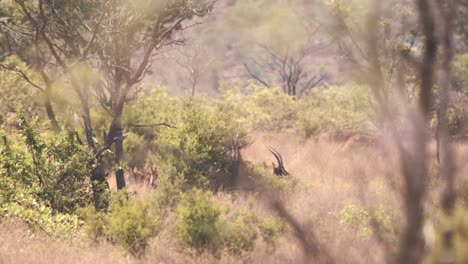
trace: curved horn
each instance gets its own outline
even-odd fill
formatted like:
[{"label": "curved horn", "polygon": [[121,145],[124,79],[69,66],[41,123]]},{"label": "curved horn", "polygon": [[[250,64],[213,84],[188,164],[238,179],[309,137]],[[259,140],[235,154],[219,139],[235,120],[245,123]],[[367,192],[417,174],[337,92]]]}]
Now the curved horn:
[{"label": "curved horn", "polygon": [[267,147],[270,151],[275,156],[278,161],[278,168],[286,174],[289,174],[284,167],[284,165],[282,157],[280,153],[272,147]]},{"label": "curved horn", "polygon": [[278,156],[277,152],[273,149],[269,147],[266,148],[275,156],[275,157],[278,163],[278,167],[280,167],[282,162],[281,161],[280,156]]}]

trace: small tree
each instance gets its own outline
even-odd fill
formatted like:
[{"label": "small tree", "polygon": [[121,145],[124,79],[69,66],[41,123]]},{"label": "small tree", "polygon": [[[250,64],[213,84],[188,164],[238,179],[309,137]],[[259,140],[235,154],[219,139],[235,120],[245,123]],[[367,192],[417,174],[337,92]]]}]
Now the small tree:
[{"label": "small tree", "polygon": [[[155,55],[163,47],[182,43],[183,39],[178,34],[188,26],[185,22],[209,14],[213,7],[215,1],[203,0],[197,1],[181,0],[148,0],[140,1],[110,0],[91,1],[87,0],[71,1],[34,1],[16,0],[8,4],[12,12],[11,18],[18,22],[7,27],[2,24],[2,30],[23,36],[11,40],[10,45],[19,47],[25,43],[33,55],[25,60],[29,66],[40,74],[44,88],[38,85],[48,96],[49,87],[59,81],[72,88],[76,95],[81,106],[84,132],[88,147],[93,150],[98,163],[92,177],[92,181],[105,182],[105,169],[102,160],[104,151],[115,144],[115,162],[120,166],[116,173],[118,189],[125,187],[124,172],[120,164],[123,153],[123,127],[122,115],[125,106],[141,90],[136,88],[150,68]],[[94,104],[93,97],[108,112],[110,123],[101,145],[97,145],[92,123],[91,108]],[[46,109],[55,130],[59,130],[60,126],[53,111],[50,95],[46,101]],[[12,48],[10,53],[18,55],[20,49]],[[26,80],[31,80],[28,76],[19,72],[17,73]],[[14,66],[6,69],[17,71]]]}]

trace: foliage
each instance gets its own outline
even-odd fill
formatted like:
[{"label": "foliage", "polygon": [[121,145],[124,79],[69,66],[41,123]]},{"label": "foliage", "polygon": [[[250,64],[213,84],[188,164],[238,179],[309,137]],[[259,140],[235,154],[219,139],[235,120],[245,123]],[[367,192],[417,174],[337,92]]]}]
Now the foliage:
[{"label": "foliage", "polygon": [[216,203],[208,192],[198,189],[194,189],[186,193],[182,194],[182,199],[176,210],[177,220],[176,226],[179,238],[182,242],[192,247],[199,252],[206,250],[217,252],[221,250],[226,251],[232,254],[239,254],[253,249],[254,243],[260,236],[269,244],[273,244],[277,237],[285,228],[284,223],[274,218],[268,217],[264,217],[260,214],[251,206],[247,208],[232,209]]},{"label": "foliage", "polygon": [[342,86],[335,86],[324,88],[314,89],[305,97],[299,102],[301,105],[301,113],[298,121],[300,129],[307,136],[313,135],[325,130],[371,130],[375,128],[370,115],[372,109],[370,93],[367,87],[355,84],[350,84]]},{"label": "foliage", "polygon": [[[39,233],[44,232],[50,236],[58,236],[60,237],[73,236],[79,233],[79,229],[83,224],[76,215],[68,214],[56,213],[44,203],[36,199],[34,194],[27,188],[7,178],[2,179],[0,194],[0,222],[5,219],[19,219],[25,222],[32,230]],[[4,190],[5,188],[9,190],[8,196],[5,196]]]},{"label": "foliage", "polygon": [[224,89],[223,94],[223,101],[220,102],[219,107],[221,111],[230,112],[233,117],[239,122],[244,123],[252,130],[258,130],[276,132],[292,128],[294,126],[299,114],[298,110],[296,106],[297,104],[292,97],[282,92],[280,88],[274,88],[270,89],[251,83],[247,89],[246,93],[242,94],[239,90],[231,89]]},{"label": "foliage", "polygon": [[[91,194],[85,180],[92,169],[91,165],[92,155],[79,144],[73,132],[63,133],[59,135],[53,136],[45,134],[39,135],[33,124],[27,121],[23,114],[19,114],[20,137],[15,137],[13,142],[10,142],[7,135],[3,134],[0,146],[0,177],[5,179],[9,178],[19,184],[31,189],[36,198],[43,202],[53,210],[67,213],[72,212],[78,207],[83,206],[89,203]],[[10,190],[4,190],[7,194]]]},{"label": "foliage", "polygon": [[148,245],[148,241],[157,234],[160,229],[160,218],[155,209],[152,205],[152,201],[148,198],[141,200],[137,200],[131,201],[125,191],[120,191],[113,194],[111,198],[109,209],[107,213],[96,211],[92,206],[82,210],[81,214],[86,223],[85,231],[90,238],[97,241],[99,237],[104,237],[109,240],[122,246],[131,253],[137,255],[142,253]]},{"label": "foliage", "polygon": [[177,218],[177,223],[176,225],[179,238],[181,241],[191,246],[197,250],[207,249],[216,250],[220,242],[220,236],[219,231],[216,227],[219,221],[219,216],[221,213],[221,208],[215,204],[209,194],[199,189],[195,189],[183,194],[181,201],[176,210]]},{"label": "foliage", "polygon": [[432,263],[443,263],[447,262],[456,263],[466,263],[468,260],[468,255],[466,251],[468,244],[468,240],[466,236],[468,229],[468,223],[467,219],[468,213],[466,206],[458,202],[457,201],[451,213],[448,213],[439,208],[433,217],[432,216],[433,224],[434,239],[432,247],[431,258]]},{"label": "foliage", "polygon": [[296,99],[281,92],[279,88],[270,89],[251,83],[247,89],[247,93],[243,94],[233,89],[223,89],[223,99],[219,104],[220,110],[231,114],[237,121],[245,124],[250,130],[274,132],[285,131],[294,131],[308,137],[327,130],[369,130],[376,129],[371,116],[372,106],[371,96],[367,87],[356,84],[316,88],[303,97]]},{"label": "foliage", "polygon": [[117,242],[125,247],[132,253],[136,254],[145,249],[148,244],[148,240],[156,235],[159,229],[159,217],[152,209],[150,200],[139,201],[139,200],[132,202],[131,204],[125,192],[118,192],[112,197],[109,209],[108,219],[109,223],[108,228],[106,231],[111,240]]},{"label": "foliage", "polygon": [[285,229],[285,223],[273,217],[265,217],[255,211],[252,205],[247,208],[241,208],[233,210],[218,222],[218,228],[224,250],[234,254],[239,254],[246,251],[250,251],[254,248],[254,243],[260,236],[269,245],[273,245],[278,237]]},{"label": "foliage", "polygon": [[[228,155],[230,138],[235,136],[235,125],[226,113],[218,112],[212,109],[202,106],[201,102],[193,102],[189,105],[186,105],[182,111],[178,113],[179,117],[177,124],[177,129],[164,129],[160,133],[158,142],[161,148],[160,153],[160,159],[166,164],[171,164],[174,168],[176,173],[183,176],[187,184],[202,187],[206,187],[213,186],[216,182],[217,177],[222,177],[229,173],[230,160]],[[243,134],[240,130],[239,142],[243,142]]]},{"label": "foliage", "polygon": [[466,92],[468,91],[468,53],[464,53],[456,56],[455,57],[453,61],[454,75],[455,78],[462,90]]},{"label": "foliage", "polygon": [[[20,106],[31,114],[40,115],[39,109],[41,101],[42,95],[39,90],[35,88],[13,71],[0,67],[0,113],[12,111],[18,106]],[[27,68],[24,62],[22,62],[17,56],[10,56],[1,63],[6,67],[20,69],[26,74],[27,74],[32,82],[38,82],[38,77],[32,70]]]},{"label": "foliage", "polygon": [[394,227],[396,226],[392,217],[393,216],[381,206],[376,207],[368,209],[355,205],[345,205],[340,211],[334,214],[342,223],[346,223],[351,228],[356,231],[358,235],[362,237],[367,238],[372,235],[374,228],[373,230],[372,222],[377,225],[379,229],[387,235],[394,235],[395,231]]},{"label": "foliage", "polygon": [[448,122],[449,127],[448,128],[449,133],[453,135],[458,134],[462,131],[464,127],[467,122],[468,117],[465,116],[463,112],[463,106],[453,105],[449,107],[447,112]]}]

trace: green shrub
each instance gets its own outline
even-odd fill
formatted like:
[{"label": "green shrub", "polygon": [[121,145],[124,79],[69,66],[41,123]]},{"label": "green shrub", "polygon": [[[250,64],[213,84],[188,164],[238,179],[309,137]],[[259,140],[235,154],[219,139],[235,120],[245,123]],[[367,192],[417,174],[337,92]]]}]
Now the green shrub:
[{"label": "green shrub", "polygon": [[157,210],[152,204],[152,200],[148,198],[141,200],[130,200],[126,191],[120,191],[111,195],[109,209],[107,213],[97,211],[92,207],[81,210],[81,216],[85,219],[86,225],[84,229],[88,237],[96,241],[101,237],[113,242],[124,247],[129,252],[135,255],[142,254],[148,245],[150,239],[156,236],[160,229],[160,218]]},{"label": "green shrub", "polygon": [[372,110],[370,93],[367,87],[354,84],[348,85],[313,89],[310,93],[299,101],[300,114],[297,122],[299,129],[306,137],[317,134],[325,130],[371,130],[376,128],[372,121],[370,111]]},{"label": "green shrub", "polygon": [[198,252],[206,250],[213,252],[225,251],[231,254],[239,254],[253,249],[255,242],[260,236],[271,246],[278,236],[285,228],[284,223],[272,217],[264,217],[251,206],[247,208],[241,208],[234,210],[215,203],[212,197],[208,192],[199,189],[195,189],[182,195],[181,201],[176,210],[177,218],[176,227],[180,241],[192,247]]},{"label": "green shrub", "polygon": [[235,121],[240,122],[253,131],[281,132],[282,131],[297,131],[308,138],[325,130],[371,130],[376,128],[371,114],[372,108],[371,96],[367,87],[356,84],[346,84],[348,85],[315,88],[306,95],[296,100],[283,92],[278,88],[267,88],[251,83],[244,94],[235,89],[223,88],[222,93],[223,97],[218,106],[221,112],[229,113]]},{"label": "green shrub", "polygon": [[455,56],[453,62],[454,76],[458,84],[464,91],[468,91],[468,53],[466,53]]},{"label": "green shrub", "polygon": [[269,245],[273,245],[278,237],[285,229],[285,223],[276,218],[272,217],[262,216],[255,208],[251,207],[238,209],[224,217],[218,224],[218,228],[223,249],[232,254],[238,254],[250,251],[254,248],[255,241],[260,237]]},{"label": "green shrub", "polygon": [[269,245],[274,245],[280,234],[286,229],[286,225],[285,222],[277,218],[273,217],[265,217],[260,220],[259,226],[261,235],[264,241]]},{"label": "green shrub", "polygon": [[159,230],[159,217],[151,206],[150,200],[141,201],[141,200],[130,202],[125,192],[118,192],[112,196],[108,216],[108,226],[106,232],[110,239],[125,247],[130,252],[134,254],[142,253],[148,244],[149,239],[155,236]]},{"label": "green shrub", "polygon": [[[15,183],[31,189],[31,193],[42,203],[54,210],[60,212],[71,213],[79,207],[87,205],[91,200],[91,191],[85,180],[89,176],[92,169],[92,155],[85,147],[79,144],[73,132],[49,135],[45,134],[39,134],[33,124],[27,122],[24,116],[19,114],[20,136],[7,136],[4,132],[0,144],[0,178],[11,178]],[[0,186],[5,196],[12,191],[4,188],[7,186]]]},{"label": "green shrub", "polygon": [[453,105],[448,109],[447,114],[449,126],[448,130],[450,134],[454,135],[460,133],[464,127],[466,123],[467,119],[463,112],[463,106],[459,106]]},{"label": "green shrub", "polygon": [[176,226],[179,238],[182,242],[187,244],[199,251],[206,249],[209,249],[215,251],[219,248],[220,240],[220,235],[217,227],[221,211],[220,207],[216,205],[209,194],[199,189],[195,189],[183,194],[180,203],[176,209],[177,219]]},{"label": "green shrub", "polygon": [[[229,174],[230,159],[228,153],[231,136],[234,137],[237,132],[236,124],[233,123],[228,116],[202,105],[201,102],[195,102],[185,107],[180,114],[176,129],[166,129],[161,131],[158,140],[160,146],[159,159],[165,164],[173,166],[174,170],[177,175],[183,175],[187,185],[200,187],[216,187],[217,177],[222,177]],[[240,129],[239,142],[243,141],[244,133]]]},{"label": "green shrub", "polygon": [[251,130],[277,132],[293,128],[300,113],[297,110],[297,103],[292,96],[285,94],[279,87],[275,88],[267,88],[251,83],[246,90],[246,94],[242,94],[239,90],[225,88],[222,92],[223,97],[218,106],[221,112],[229,113],[238,122],[245,124]]},{"label": "green shrub", "polygon": [[341,221],[342,223],[346,223],[351,228],[356,231],[358,235],[362,237],[367,238],[373,234],[373,228],[370,221],[374,221],[379,227],[383,231],[389,235],[394,235],[395,231],[395,227],[394,220],[391,214],[384,210],[381,206],[369,209],[364,208],[356,205],[347,205],[335,214]]},{"label": "green shrub", "polygon": [[[0,194],[0,221],[7,219],[19,219],[25,222],[30,227],[33,232],[44,232],[50,236],[67,237],[77,235],[83,223],[78,218],[76,215],[57,213],[43,203],[34,198],[34,194],[20,185],[11,181],[11,189],[14,189],[14,193],[10,193],[10,196],[6,200],[1,191]],[[7,182],[3,181],[3,185]]]},{"label": "green shrub", "polygon": [[[18,105],[28,110],[28,112],[36,116],[40,116],[42,108],[41,102],[42,96],[41,92],[26,81],[15,72],[0,68],[0,114],[9,111],[13,111]],[[22,60],[15,56],[9,56],[2,63],[9,68],[13,68],[17,67],[27,74],[31,81],[42,86],[41,79],[37,73],[28,68]]]},{"label": "green shrub", "polygon": [[258,236],[257,232],[257,228],[259,220],[256,214],[251,210],[237,210],[218,223],[218,228],[222,245],[224,249],[231,253],[238,254],[244,251],[249,251],[253,249],[254,243]]}]

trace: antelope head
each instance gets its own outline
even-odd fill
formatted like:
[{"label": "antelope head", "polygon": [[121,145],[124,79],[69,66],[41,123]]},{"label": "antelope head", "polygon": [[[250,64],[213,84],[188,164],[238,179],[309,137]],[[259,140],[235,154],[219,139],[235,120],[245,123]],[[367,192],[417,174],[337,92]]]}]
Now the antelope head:
[{"label": "antelope head", "polygon": [[276,159],[278,164],[277,167],[273,162],[273,173],[278,176],[285,176],[290,174],[288,173],[284,167],[284,165],[282,157],[280,153],[273,148],[271,147],[267,147],[269,151],[273,154]]}]

